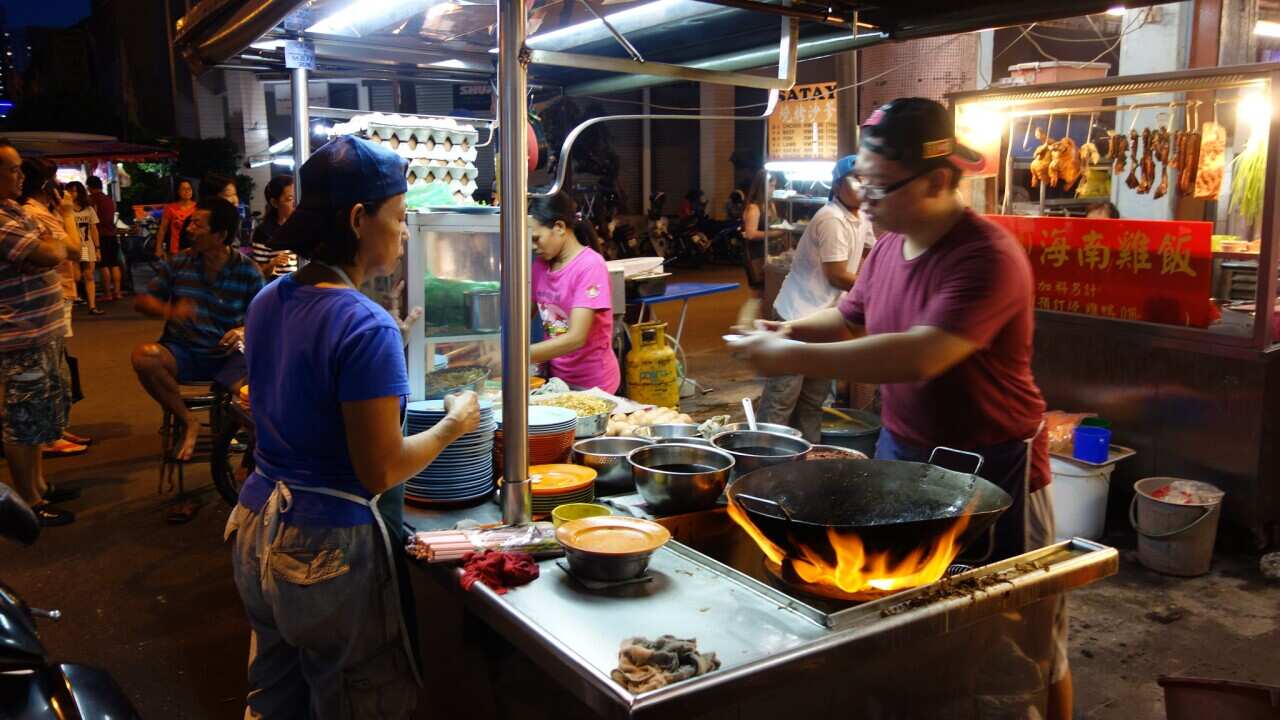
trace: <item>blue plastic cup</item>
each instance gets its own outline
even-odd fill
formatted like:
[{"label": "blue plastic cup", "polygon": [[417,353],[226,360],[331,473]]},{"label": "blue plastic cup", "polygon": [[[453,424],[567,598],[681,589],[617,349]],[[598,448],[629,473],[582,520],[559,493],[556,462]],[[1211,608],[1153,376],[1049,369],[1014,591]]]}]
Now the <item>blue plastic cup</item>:
[{"label": "blue plastic cup", "polygon": [[1080,425],[1073,432],[1073,457],[1086,462],[1097,463],[1105,463],[1109,456],[1109,450],[1112,433],[1108,428]]}]

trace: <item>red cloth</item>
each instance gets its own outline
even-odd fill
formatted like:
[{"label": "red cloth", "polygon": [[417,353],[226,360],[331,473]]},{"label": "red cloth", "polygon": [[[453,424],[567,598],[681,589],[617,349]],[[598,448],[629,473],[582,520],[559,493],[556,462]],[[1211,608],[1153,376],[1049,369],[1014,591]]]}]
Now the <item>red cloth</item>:
[{"label": "red cloth", "polygon": [[[1028,255],[1010,234],[968,210],[952,229],[924,254],[910,261],[903,259],[904,236],[890,232],[878,240],[861,270],[856,285],[839,304],[840,311],[851,323],[864,326],[869,334],[904,332],[916,326],[932,326],[964,338],[979,346],[978,351],[942,375],[926,382],[882,385],[882,419],[885,427],[903,442],[923,449],[943,445],[960,449],[986,447],[1034,436],[1046,407],[1031,370],[1034,323],[1034,283]],[[1033,477],[1033,489],[1047,483],[1047,477]]]},{"label": "red cloth", "polygon": [[505,594],[508,589],[529,583],[539,576],[539,568],[530,554],[518,552],[485,551],[480,553],[472,553],[464,557],[464,573],[460,581],[463,589],[469,591],[475,583],[482,582],[499,594]]}]

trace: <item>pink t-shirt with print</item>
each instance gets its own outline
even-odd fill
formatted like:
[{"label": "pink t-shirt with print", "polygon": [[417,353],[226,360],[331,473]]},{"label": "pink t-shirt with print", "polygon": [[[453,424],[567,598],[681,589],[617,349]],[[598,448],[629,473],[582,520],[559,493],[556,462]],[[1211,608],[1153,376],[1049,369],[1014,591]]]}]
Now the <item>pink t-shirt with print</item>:
[{"label": "pink t-shirt with print", "polygon": [[612,310],[608,271],[604,259],[592,249],[584,248],[562,268],[552,271],[544,259],[536,258],[531,271],[533,297],[546,338],[551,339],[567,332],[573,308],[587,308],[596,312],[584,346],[578,350],[550,361],[552,375],[560,378],[573,387],[587,388],[598,387],[607,392],[615,392],[620,384],[620,369],[611,348],[612,328]]}]

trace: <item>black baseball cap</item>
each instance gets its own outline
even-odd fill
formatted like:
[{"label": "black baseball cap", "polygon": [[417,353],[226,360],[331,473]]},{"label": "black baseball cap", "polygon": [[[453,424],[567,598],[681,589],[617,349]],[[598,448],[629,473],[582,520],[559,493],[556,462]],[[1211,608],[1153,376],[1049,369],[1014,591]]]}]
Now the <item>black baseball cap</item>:
[{"label": "black baseball cap", "polygon": [[377,201],[407,192],[407,161],[387,147],[352,136],[339,136],[315,151],[298,170],[303,195],[298,206],[286,222],[276,233],[271,243],[273,249],[304,251],[319,240],[335,220],[334,212],[362,202]]},{"label": "black baseball cap", "polygon": [[932,164],[948,164],[962,172],[980,172],[985,164],[983,156],[957,141],[951,112],[938,102],[926,98],[912,97],[893,100],[877,109],[862,125],[861,145],[883,157],[917,169]]}]

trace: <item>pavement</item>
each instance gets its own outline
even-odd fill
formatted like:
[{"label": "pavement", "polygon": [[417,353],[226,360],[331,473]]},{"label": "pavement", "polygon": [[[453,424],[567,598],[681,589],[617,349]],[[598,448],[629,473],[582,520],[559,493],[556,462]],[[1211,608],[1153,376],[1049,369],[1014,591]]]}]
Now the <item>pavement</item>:
[{"label": "pavement", "polygon": [[[96,439],[87,455],[48,461],[48,476],[58,484],[82,488],[82,498],[65,505],[80,516],[71,526],[47,529],[35,546],[0,545],[0,577],[34,606],[62,609],[62,622],[40,624],[51,657],[108,668],[146,718],[234,718],[241,717],[248,628],[231,578],[229,552],[221,540],[228,509],[210,486],[207,464],[195,463],[186,469],[187,484],[205,504],[190,524],[168,525],[164,510],[172,498],[157,493],[160,411],[139,388],[128,362],[131,347],[158,337],[159,323],[133,314],[128,302],[104,305],[107,315],[93,319],[77,308],[71,352],[80,359],[86,398],[73,409],[71,430]],[[1155,680],[1161,674],[1183,674],[1280,684],[1280,585],[1265,583],[1258,571],[1255,552],[1222,550],[1210,574],[1193,580],[1164,577],[1141,568],[1133,558],[1131,533],[1119,532],[1105,539],[1123,550],[1120,574],[1070,594],[1072,636],[1071,659],[1076,681],[1078,718],[1157,720],[1164,717],[1162,693]],[[724,352],[721,336],[748,295],[742,290],[692,300],[683,339],[690,375],[709,391],[687,401],[685,409],[700,417],[723,412],[740,416],[739,398],[758,393],[759,384],[750,370]],[[679,270],[680,280],[742,280],[739,268]],[[679,305],[659,307],[659,315],[675,324]]]}]

